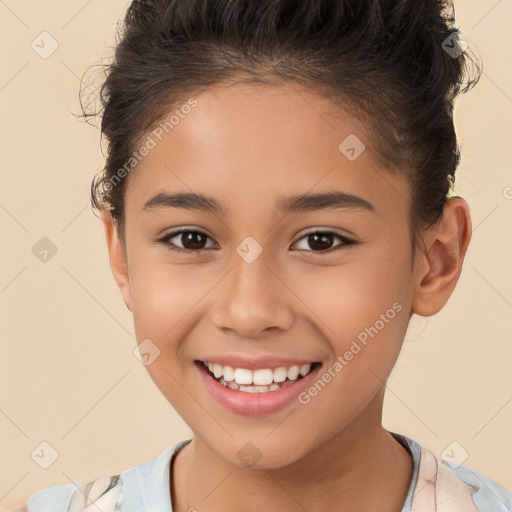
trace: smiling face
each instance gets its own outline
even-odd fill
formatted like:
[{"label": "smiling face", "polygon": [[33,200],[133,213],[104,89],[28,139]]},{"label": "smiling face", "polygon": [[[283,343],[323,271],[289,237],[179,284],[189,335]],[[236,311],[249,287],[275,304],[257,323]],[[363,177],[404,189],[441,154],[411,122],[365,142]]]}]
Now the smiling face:
[{"label": "smiling face", "polygon": [[[110,248],[114,274],[134,318],[137,343],[149,338],[161,353],[147,368],[157,386],[195,433],[211,450],[230,463],[241,465],[239,449],[251,441],[261,453],[260,467],[279,467],[297,460],[337,435],[347,435],[356,425],[379,426],[383,387],[399,353],[410,316],[413,294],[427,268],[412,261],[409,228],[409,191],[405,182],[381,168],[372,154],[372,143],[352,118],[332,115],[333,105],[310,91],[296,88],[240,85],[211,88],[196,96],[197,104],[148,154],[128,178],[125,194],[125,233],[127,268],[117,240]],[[322,364],[300,396],[267,413],[251,406],[259,397],[239,391],[228,391],[244,395],[246,414],[238,412],[215,400],[204,377],[197,361],[229,362],[255,368],[290,366],[285,362],[318,362]],[[361,154],[351,161],[338,147],[352,133],[367,146]],[[326,384],[310,391],[318,379]],[[179,201],[175,194],[190,194]]]}]

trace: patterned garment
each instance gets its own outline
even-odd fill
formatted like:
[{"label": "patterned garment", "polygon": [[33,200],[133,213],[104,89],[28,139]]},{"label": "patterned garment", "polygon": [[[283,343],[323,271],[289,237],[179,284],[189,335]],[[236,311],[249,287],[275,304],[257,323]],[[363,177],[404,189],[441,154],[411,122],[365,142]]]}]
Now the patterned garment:
[{"label": "patterned garment", "polygon": [[[46,488],[31,495],[21,507],[11,512],[172,512],[169,487],[171,462],[176,453],[192,440],[186,440],[168,448],[155,459],[141,464],[112,477],[103,477],[81,485],[69,484]],[[442,459],[437,458],[434,454],[406,436],[392,433],[397,440],[410,451],[414,464],[413,475],[406,500],[401,512],[512,512],[512,493],[487,477],[475,471]]]}]

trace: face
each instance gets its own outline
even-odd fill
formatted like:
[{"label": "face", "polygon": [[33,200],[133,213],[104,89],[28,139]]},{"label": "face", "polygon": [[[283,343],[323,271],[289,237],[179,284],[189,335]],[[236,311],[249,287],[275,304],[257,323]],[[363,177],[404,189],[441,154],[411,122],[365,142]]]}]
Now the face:
[{"label": "face", "polygon": [[[359,418],[376,423],[380,421],[377,399],[399,353],[411,312],[412,291],[418,283],[411,254],[408,220],[408,184],[379,166],[364,128],[348,115],[335,114],[329,101],[299,87],[239,85],[211,88],[194,97],[197,104],[159,139],[152,133],[156,144],[128,177],[125,199],[126,267],[117,261],[115,273],[125,300],[133,314],[137,343],[146,342],[152,361],[146,368],[159,389],[196,434],[212,451],[233,464],[243,465],[241,456],[252,442],[259,454],[258,467],[280,467],[294,462],[345,431]],[[215,381],[198,361],[215,362],[221,366],[258,370],[263,381],[276,368],[285,367],[288,387],[256,393],[229,389]],[[293,380],[287,370],[294,365],[307,371],[307,363],[315,363],[309,373]],[[205,201],[172,199],[172,194],[194,194],[212,198]],[[360,140],[353,139],[341,144],[352,133]]]}]

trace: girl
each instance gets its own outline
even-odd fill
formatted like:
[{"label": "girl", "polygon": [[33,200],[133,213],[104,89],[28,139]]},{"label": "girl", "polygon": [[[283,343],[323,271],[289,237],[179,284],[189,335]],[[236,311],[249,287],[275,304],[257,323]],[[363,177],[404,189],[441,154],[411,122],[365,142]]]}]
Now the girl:
[{"label": "girl", "polygon": [[136,0],[129,6],[115,55],[102,90],[102,131],[110,145],[104,170],[92,183],[92,201],[102,217],[113,275],[134,320],[140,358],[159,389],[192,429],[195,436],[168,448],[158,458],[117,474],[79,485],[60,485],[32,494],[20,511],[109,511],[188,512],[368,510],[383,512],[503,512],[512,510],[512,494],[489,478],[454,462],[442,460],[410,438],[384,429],[381,420],[386,381],[397,361],[411,315],[432,316],[442,309],[456,286],[472,233],[468,204],[451,190],[460,157],[453,122],[453,100],[478,82],[478,73],[465,80],[471,59],[454,24],[452,5],[443,0]]}]

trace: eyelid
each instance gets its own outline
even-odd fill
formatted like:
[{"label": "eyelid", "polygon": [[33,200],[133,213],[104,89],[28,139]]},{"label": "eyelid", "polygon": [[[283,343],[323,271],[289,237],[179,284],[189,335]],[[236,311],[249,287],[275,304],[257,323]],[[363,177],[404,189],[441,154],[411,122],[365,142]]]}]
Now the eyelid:
[{"label": "eyelid", "polygon": [[205,232],[199,229],[194,228],[182,227],[168,233],[156,239],[156,242],[161,243],[166,246],[169,250],[182,253],[194,254],[198,254],[212,248],[207,248],[195,250],[187,249],[182,248],[170,243],[170,239],[174,238],[180,234],[192,232],[201,234],[210,239],[213,240],[213,238]]},{"label": "eyelid", "polygon": [[331,228],[327,228],[317,227],[318,228],[313,228],[301,234],[301,235],[292,245],[292,246],[296,244],[304,238],[310,235],[317,234],[315,233],[322,234],[333,235],[333,237],[340,239],[342,243],[334,246],[328,249],[321,251],[316,251],[308,250],[304,252],[314,254],[325,255],[335,251],[339,247],[349,248],[356,245],[358,242],[355,240],[346,236],[335,231]]},{"label": "eyelid", "polygon": [[[304,232],[292,245],[292,246],[296,244],[304,238],[315,233],[331,235],[340,239],[342,243],[336,245],[323,251],[301,250],[309,253],[321,255],[331,253],[338,247],[350,248],[352,246],[356,245],[358,242],[329,228],[316,227]],[[192,232],[200,234],[212,240],[215,240],[209,235],[200,229],[184,227],[182,227],[168,233],[163,236],[156,239],[155,241],[166,245],[169,250],[181,253],[194,254],[198,254],[211,249],[212,247],[194,250],[182,248],[170,243],[170,239],[180,235],[180,234]]]}]

